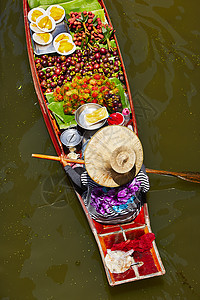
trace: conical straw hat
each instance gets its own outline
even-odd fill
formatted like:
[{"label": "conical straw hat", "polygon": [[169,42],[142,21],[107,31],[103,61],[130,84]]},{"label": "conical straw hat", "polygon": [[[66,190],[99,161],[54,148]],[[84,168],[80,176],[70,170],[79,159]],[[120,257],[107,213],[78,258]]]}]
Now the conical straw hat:
[{"label": "conical straw hat", "polygon": [[99,130],[91,139],[88,144],[86,148],[84,157],[85,165],[87,171],[89,175],[94,181],[100,185],[108,187],[116,187],[127,183],[131,181],[138,173],[141,168],[143,161],[143,150],[142,145],[137,135],[133,131],[126,127],[117,125],[113,125],[111,126],[107,126]]}]

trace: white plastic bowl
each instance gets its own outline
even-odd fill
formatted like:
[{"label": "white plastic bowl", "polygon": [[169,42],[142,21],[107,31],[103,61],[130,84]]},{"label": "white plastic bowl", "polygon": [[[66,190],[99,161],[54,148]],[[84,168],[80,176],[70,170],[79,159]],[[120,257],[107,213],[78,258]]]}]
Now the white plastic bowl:
[{"label": "white plastic bowl", "polygon": [[58,43],[59,45],[59,42],[56,42],[56,40],[59,36],[64,35],[68,37],[69,38],[68,41],[72,43],[73,43],[72,38],[72,37],[69,33],[63,32],[59,34],[55,37],[53,43],[55,49]]},{"label": "white plastic bowl", "polygon": [[52,7],[56,7],[62,9],[63,10],[63,14],[61,18],[60,19],[56,21],[55,19],[55,22],[56,24],[59,23],[64,19],[65,15],[65,11],[63,7],[59,5],[52,5],[48,7],[46,11],[47,15],[50,16],[51,11]]},{"label": "white plastic bowl", "polygon": [[72,42],[69,41],[69,44],[70,42],[73,46],[72,50],[71,50],[67,52],[61,52],[58,50],[60,43],[61,42],[55,43],[55,45],[54,46],[57,53],[61,55],[69,55],[73,53],[76,49],[76,45]]},{"label": "white plastic bowl", "polygon": [[[49,20],[50,19],[52,23],[52,28],[50,29],[42,28],[38,25],[41,19],[45,17],[43,16],[45,15],[41,16],[38,18],[37,19],[36,24],[39,29],[44,32],[52,32],[55,28],[56,24],[54,19],[52,17],[48,16]],[[47,16],[46,14],[45,16]]]},{"label": "white plastic bowl", "polygon": [[33,32],[38,33],[43,33],[43,31],[38,28],[36,24],[37,23],[32,23],[34,22],[30,23],[30,28]]},{"label": "white plastic bowl", "polygon": [[[45,42],[40,41],[39,37],[38,39],[37,36],[38,38],[38,33],[34,33],[33,36],[33,38],[34,42],[40,45],[47,45],[51,43],[53,38],[51,33],[46,33],[47,34],[49,34],[49,38],[48,42],[45,43]],[[45,34],[44,32],[43,33]]]},{"label": "white plastic bowl", "polygon": [[36,7],[38,8],[34,8],[29,11],[28,16],[28,20],[32,23],[36,23],[36,22],[32,20],[32,13],[36,10],[41,11],[43,13],[43,17],[45,15],[47,15],[45,10],[42,8]]}]

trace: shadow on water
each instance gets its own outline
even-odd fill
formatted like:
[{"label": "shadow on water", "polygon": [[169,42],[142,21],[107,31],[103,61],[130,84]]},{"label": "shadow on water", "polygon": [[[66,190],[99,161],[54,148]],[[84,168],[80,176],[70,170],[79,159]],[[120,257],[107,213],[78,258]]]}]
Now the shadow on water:
[{"label": "shadow on water", "polygon": [[[151,189],[147,197],[152,228],[156,236],[156,241],[166,272],[164,276],[111,288],[108,285],[96,243],[88,225],[84,214],[68,180],[59,164],[55,162],[45,161],[30,158],[32,153],[55,154],[37,102],[32,80],[27,56],[23,23],[22,1],[2,0],[0,4],[0,32],[1,108],[0,114],[1,128],[0,152],[1,156],[0,185],[1,201],[1,232],[0,299],[5,300],[31,299],[43,300],[82,299],[84,293],[88,299],[176,299],[199,299],[200,272],[199,267],[199,233],[200,187],[173,177],[150,175]],[[199,154],[200,148],[199,129],[199,69],[200,65],[199,42],[199,18],[197,10],[198,4],[197,0],[192,2],[184,1],[106,0],[106,5],[114,25],[123,56],[133,96],[140,137],[143,143],[146,167],[176,171],[199,171]]]}]

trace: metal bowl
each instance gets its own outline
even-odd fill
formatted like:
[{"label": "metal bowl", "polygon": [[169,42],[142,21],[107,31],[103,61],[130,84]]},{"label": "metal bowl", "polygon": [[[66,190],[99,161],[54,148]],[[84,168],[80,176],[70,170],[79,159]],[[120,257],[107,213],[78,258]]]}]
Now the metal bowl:
[{"label": "metal bowl", "polygon": [[65,145],[67,147],[74,147],[80,144],[82,140],[83,137],[82,136],[77,130],[73,128],[68,128],[70,129],[67,129],[61,134],[60,139],[63,145]]},{"label": "metal bowl", "polygon": [[75,119],[78,125],[84,129],[89,130],[93,130],[101,128],[106,122],[106,119],[103,120],[96,123],[92,125],[88,125],[88,124],[85,120],[85,115],[89,113],[91,113],[98,109],[102,107],[102,106],[96,103],[88,103],[81,106],[76,110],[75,115]]}]

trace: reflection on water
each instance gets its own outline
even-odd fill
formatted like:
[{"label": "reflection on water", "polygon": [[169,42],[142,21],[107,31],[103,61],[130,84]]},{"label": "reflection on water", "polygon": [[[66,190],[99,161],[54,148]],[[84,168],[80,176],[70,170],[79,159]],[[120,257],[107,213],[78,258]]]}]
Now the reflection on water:
[{"label": "reflection on water", "polygon": [[[5,300],[20,299],[57,299],[81,299],[83,294],[87,294],[88,299],[174,299],[199,299],[200,295],[198,287],[200,282],[199,258],[198,254],[200,245],[198,233],[200,204],[199,200],[200,192],[199,186],[171,177],[150,175],[151,189],[148,195],[148,200],[152,229],[156,236],[156,242],[167,273],[164,276],[113,288],[108,286],[97,247],[82,210],[68,180],[59,164],[55,162],[45,161],[31,158],[31,153],[55,154],[40,112],[33,86],[27,57],[24,32],[21,1],[2,0],[1,5],[0,27],[1,75],[1,137],[0,147],[1,151],[0,189],[1,197],[1,268],[0,297]],[[199,105],[199,69],[200,63],[198,2],[166,0],[164,1],[130,0],[105,1],[115,28],[125,63],[134,100],[140,136],[144,147],[145,163],[149,168],[166,169],[177,171],[188,170],[199,171]]]}]

